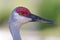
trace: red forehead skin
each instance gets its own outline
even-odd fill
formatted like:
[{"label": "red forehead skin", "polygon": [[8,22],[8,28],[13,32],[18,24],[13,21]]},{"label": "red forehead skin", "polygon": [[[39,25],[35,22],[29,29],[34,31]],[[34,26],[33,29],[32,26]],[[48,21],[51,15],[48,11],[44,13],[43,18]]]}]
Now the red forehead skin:
[{"label": "red forehead skin", "polygon": [[19,15],[21,11],[22,12],[25,13],[21,15],[26,16],[27,16],[31,13],[30,12],[27,8],[23,7],[18,7],[16,10],[16,11]]}]

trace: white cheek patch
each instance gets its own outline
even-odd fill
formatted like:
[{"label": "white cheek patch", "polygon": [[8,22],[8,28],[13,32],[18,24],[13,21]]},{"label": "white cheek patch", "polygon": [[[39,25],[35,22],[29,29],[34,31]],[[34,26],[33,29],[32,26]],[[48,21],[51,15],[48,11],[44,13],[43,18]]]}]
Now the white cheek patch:
[{"label": "white cheek patch", "polygon": [[26,17],[22,16],[17,13],[14,13],[14,18],[20,23],[26,23],[32,20],[31,18]]}]

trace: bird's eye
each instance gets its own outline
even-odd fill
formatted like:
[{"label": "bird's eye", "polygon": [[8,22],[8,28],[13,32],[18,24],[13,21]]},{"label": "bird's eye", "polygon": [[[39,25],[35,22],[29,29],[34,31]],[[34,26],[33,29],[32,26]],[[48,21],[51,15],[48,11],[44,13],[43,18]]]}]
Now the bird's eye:
[{"label": "bird's eye", "polygon": [[25,13],[22,11],[18,14],[23,15]]},{"label": "bird's eye", "polygon": [[28,16],[27,12],[21,11],[20,11],[19,15],[26,16]]}]

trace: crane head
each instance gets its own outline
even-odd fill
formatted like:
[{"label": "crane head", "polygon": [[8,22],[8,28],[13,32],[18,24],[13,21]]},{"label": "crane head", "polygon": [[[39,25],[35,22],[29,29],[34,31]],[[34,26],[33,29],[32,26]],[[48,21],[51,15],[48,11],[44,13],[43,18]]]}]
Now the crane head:
[{"label": "crane head", "polygon": [[27,8],[23,7],[18,7],[16,8],[15,8],[13,12],[15,19],[19,20],[21,24],[22,23],[33,22],[35,22],[36,21],[44,23],[54,24],[55,23],[51,20],[47,20],[49,19],[42,18],[31,13]]},{"label": "crane head", "polygon": [[10,31],[13,37],[13,40],[21,40],[19,33],[19,27],[23,24],[29,22],[33,22],[38,21],[39,22],[51,24],[56,24],[51,20],[47,20],[49,19],[42,18],[31,13],[27,8],[23,7],[16,7],[12,12],[12,13],[9,19],[9,25]]}]

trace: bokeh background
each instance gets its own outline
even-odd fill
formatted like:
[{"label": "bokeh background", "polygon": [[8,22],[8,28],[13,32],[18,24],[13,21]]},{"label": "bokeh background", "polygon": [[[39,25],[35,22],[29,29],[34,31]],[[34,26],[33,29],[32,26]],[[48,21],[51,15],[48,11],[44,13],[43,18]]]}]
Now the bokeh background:
[{"label": "bokeh background", "polygon": [[18,6],[23,6],[27,8],[34,14],[44,18],[50,19],[54,21],[55,21],[56,25],[47,24],[36,22],[28,23],[22,26],[21,30],[20,28],[21,31],[20,31],[22,39],[23,40],[60,40],[60,0],[0,0],[0,40],[12,40],[12,37],[9,31],[9,24],[8,23],[9,17],[13,9]]}]

